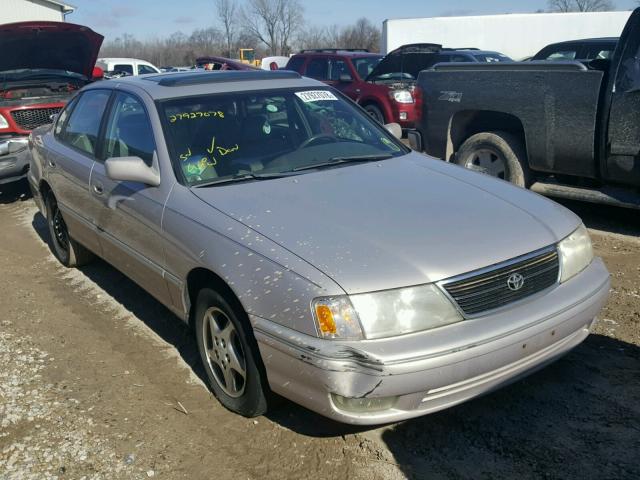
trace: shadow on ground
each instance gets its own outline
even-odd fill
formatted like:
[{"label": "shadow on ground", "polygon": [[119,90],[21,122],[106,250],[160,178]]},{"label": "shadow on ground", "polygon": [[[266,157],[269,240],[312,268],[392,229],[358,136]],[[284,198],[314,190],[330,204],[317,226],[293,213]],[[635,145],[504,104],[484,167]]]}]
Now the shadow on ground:
[{"label": "shadow on ground", "polygon": [[554,199],[577,214],[583,221],[587,227],[613,233],[635,236],[640,236],[640,211],[617,207],[575,201]]}]

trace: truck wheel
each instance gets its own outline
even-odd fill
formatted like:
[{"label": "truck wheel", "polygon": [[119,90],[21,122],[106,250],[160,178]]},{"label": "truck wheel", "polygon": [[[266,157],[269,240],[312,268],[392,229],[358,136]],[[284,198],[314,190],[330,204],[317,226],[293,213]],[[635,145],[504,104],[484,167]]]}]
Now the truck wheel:
[{"label": "truck wheel", "polygon": [[368,104],[363,107],[365,110],[369,115],[371,117],[379,123],[383,125],[385,124],[385,119],[383,114],[379,107],[373,104]]},{"label": "truck wheel", "polygon": [[63,265],[70,268],[83,266],[91,262],[94,258],[94,254],[83,246],[70,237],[65,221],[59,208],[55,197],[52,192],[49,192],[46,199],[47,220],[49,232],[50,246],[53,253]]},{"label": "truck wheel", "polygon": [[254,417],[266,413],[268,389],[256,342],[247,320],[221,295],[208,287],[199,292],[196,303],[195,319],[196,335],[199,352],[211,387],[218,400],[227,408],[246,417]]},{"label": "truck wheel", "polygon": [[530,183],[530,172],[528,168],[526,153],[522,142],[515,136],[506,132],[496,131],[494,132],[484,132],[473,135],[462,144],[455,157],[455,163],[469,169],[481,172],[510,182],[526,189]]}]

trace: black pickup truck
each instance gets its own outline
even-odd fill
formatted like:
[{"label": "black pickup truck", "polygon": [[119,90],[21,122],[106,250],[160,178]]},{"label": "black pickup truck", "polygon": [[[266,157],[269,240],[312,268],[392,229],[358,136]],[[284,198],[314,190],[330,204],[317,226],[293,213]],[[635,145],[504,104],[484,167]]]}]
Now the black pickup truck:
[{"label": "black pickup truck", "polygon": [[594,60],[586,65],[578,62],[537,62],[478,64],[440,64],[419,74],[418,86],[422,99],[422,115],[415,131],[409,133],[409,140],[413,148],[445,160],[510,181],[543,194],[635,208],[640,208],[640,8],[632,12],[612,58]]}]

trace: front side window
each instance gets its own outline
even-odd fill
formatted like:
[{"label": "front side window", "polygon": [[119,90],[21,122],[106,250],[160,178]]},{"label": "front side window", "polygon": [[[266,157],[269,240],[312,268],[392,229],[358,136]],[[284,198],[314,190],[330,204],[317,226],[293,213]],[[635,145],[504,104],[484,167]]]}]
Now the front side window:
[{"label": "front side window", "polygon": [[147,74],[158,73],[157,70],[147,65],[140,64],[139,66],[138,64],[138,74],[140,75]]},{"label": "front side window", "polygon": [[81,95],[76,104],[67,122],[63,127],[60,137],[67,144],[92,156],[95,156],[101,122],[110,94],[110,90],[89,90]]},{"label": "front side window", "polygon": [[338,81],[344,76],[351,78],[351,73],[347,64],[344,60],[338,59],[334,59],[330,61],[330,80],[334,81]]},{"label": "front side window", "polygon": [[170,100],[160,103],[160,112],[165,120],[165,132],[175,165],[189,185],[218,182],[245,175],[262,176],[274,176],[284,174],[299,174],[332,162],[346,160],[384,159],[403,155],[409,151],[385,130],[350,102],[328,90],[280,90],[273,92],[258,92],[223,94]]},{"label": "front side window", "polygon": [[148,166],[152,166],[155,145],[152,128],[145,110],[139,100],[127,93],[118,93],[113,104],[106,128],[104,147],[104,158],[135,156],[142,158]]},{"label": "front side window", "polygon": [[356,58],[352,59],[352,63],[359,76],[363,80],[367,78],[380,61],[382,58],[382,56],[371,56],[367,57]]}]

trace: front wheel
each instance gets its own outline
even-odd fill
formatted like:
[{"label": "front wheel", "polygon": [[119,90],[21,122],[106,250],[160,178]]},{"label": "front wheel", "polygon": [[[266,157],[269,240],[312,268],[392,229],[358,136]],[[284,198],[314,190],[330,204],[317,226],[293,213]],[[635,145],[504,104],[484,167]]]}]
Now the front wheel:
[{"label": "front wheel", "polygon": [[466,168],[484,173],[494,177],[502,179],[524,188],[528,187],[530,183],[530,176],[524,144],[515,136],[506,132],[495,131],[497,132],[484,132],[473,135],[464,142],[457,153],[454,162]]},{"label": "front wheel", "polygon": [[384,115],[379,107],[373,104],[368,104],[363,107],[370,117],[377,121],[379,123],[383,125],[385,124],[385,120]]},{"label": "front wheel", "polygon": [[46,208],[51,250],[59,261],[66,267],[78,267],[91,262],[94,257],[93,253],[77,242],[69,235],[68,229],[55,197],[52,192],[49,192],[46,198]]},{"label": "front wheel", "polygon": [[199,292],[196,305],[195,320],[196,335],[199,352],[211,387],[218,400],[228,409],[247,417],[253,417],[261,415],[267,411],[267,388],[257,346],[249,324],[244,315],[235,308],[222,296],[213,290],[206,288]]}]

